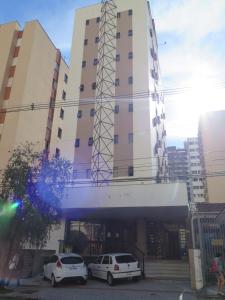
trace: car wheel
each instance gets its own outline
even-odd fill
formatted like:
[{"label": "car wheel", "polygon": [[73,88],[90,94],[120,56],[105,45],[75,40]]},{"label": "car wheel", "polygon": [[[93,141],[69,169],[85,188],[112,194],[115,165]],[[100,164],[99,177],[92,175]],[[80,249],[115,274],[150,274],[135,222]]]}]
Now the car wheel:
[{"label": "car wheel", "polygon": [[45,275],[43,273],[43,280],[46,281],[47,281],[47,279]]},{"label": "car wheel", "polygon": [[137,282],[140,280],[140,277],[132,277],[132,281]]},{"label": "car wheel", "polygon": [[87,283],[87,280],[83,278],[81,280],[81,284],[84,285],[88,284]]},{"label": "car wheel", "polygon": [[114,281],[113,277],[111,273],[108,273],[107,277],[107,281],[109,285],[109,286],[113,286],[114,285]]},{"label": "car wheel", "polygon": [[88,270],[88,279],[91,279],[89,280],[93,279],[92,271],[89,269]]},{"label": "car wheel", "polygon": [[52,287],[56,287],[57,285],[55,278],[55,277],[52,273],[51,280],[51,285]]}]

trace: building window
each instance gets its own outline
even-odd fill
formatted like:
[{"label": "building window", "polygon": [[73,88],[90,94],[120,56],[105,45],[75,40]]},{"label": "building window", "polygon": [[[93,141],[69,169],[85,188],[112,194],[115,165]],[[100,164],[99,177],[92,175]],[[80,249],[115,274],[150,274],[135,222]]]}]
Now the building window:
[{"label": "building window", "polygon": [[61,107],[60,113],[60,117],[63,121],[64,117],[64,111]]},{"label": "building window", "polygon": [[11,88],[12,87],[6,87],[4,93],[4,100],[8,100],[10,98]]},{"label": "building window", "polygon": [[120,36],[120,32],[117,32],[116,34],[116,38],[119,39],[121,35]]},{"label": "building window", "polygon": [[75,141],[75,147],[78,148],[80,147],[80,139],[78,137]]},{"label": "building window", "polygon": [[118,78],[116,79],[115,80],[115,86],[119,86],[120,82]]},{"label": "building window", "polygon": [[153,69],[151,69],[151,75],[154,80],[155,78],[155,70]]},{"label": "building window", "polygon": [[85,38],[84,43],[85,46],[88,45],[88,39],[86,39]]},{"label": "building window", "polygon": [[86,20],[86,25],[89,25],[90,23],[90,21],[88,20]]},{"label": "building window", "polygon": [[95,109],[93,107],[90,111],[90,117],[94,117],[95,113]]},{"label": "building window", "polygon": [[63,89],[62,95],[62,99],[65,100],[66,100],[66,93]]},{"label": "building window", "polygon": [[89,137],[88,144],[88,146],[92,146],[93,144],[93,137]]},{"label": "building window", "polygon": [[121,13],[119,11],[117,14],[117,18],[120,18],[121,17]]},{"label": "building window", "polygon": [[120,60],[120,54],[117,54],[116,57],[116,61],[119,62]]},{"label": "building window", "polygon": [[133,59],[133,52],[129,52],[128,55],[128,59]]},{"label": "building window", "polygon": [[153,33],[151,28],[149,31],[150,32],[150,36],[153,37]]},{"label": "building window", "polygon": [[86,172],[86,178],[89,179],[91,178],[91,169],[87,169]]},{"label": "building window", "polygon": [[128,84],[133,84],[133,76],[129,76],[128,79]]},{"label": "building window", "polygon": [[128,136],[128,143],[131,144],[133,143],[133,133],[129,133]]},{"label": "building window", "polygon": [[133,30],[128,30],[128,35],[129,37],[133,36]]},{"label": "building window", "polygon": [[95,43],[98,43],[99,41],[99,37],[95,37]]},{"label": "building window", "polygon": [[16,70],[16,66],[11,66],[9,72],[9,78],[12,77],[14,77],[15,71]]},{"label": "building window", "polygon": [[134,174],[134,170],[133,166],[129,166],[128,169],[128,176],[133,176]]},{"label": "building window", "polygon": [[64,74],[64,82],[67,83],[68,81],[68,75],[66,74]]},{"label": "building window", "polygon": [[82,61],[82,68],[85,68],[86,66],[86,61]]},{"label": "building window", "polygon": [[95,82],[93,83],[92,84],[92,90],[96,90],[96,82]]},{"label": "building window", "polygon": [[18,39],[21,39],[23,35],[23,31],[18,31],[17,36]]},{"label": "building window", "polygon": [[49,107],[52,108],[56,107],[55,106],[55,99],[54,98],[50,98],[50,103]]},{"label": "building window", "polygon": [[20,48],[19,45],[17,48],[16,46],[14,52],[13,57],[18,57]]},{"label": "building window", "polygon": [[128,107],[128,111],[131,112],[133,112],[133,103],[129,103]]},{"label": "building window", "polygon": [[78,110],[77,117],[78,118],[82,118],[82,110]]},{"label": "building window", "polygon": [[132,9],[128,10],[128,14],[130,17],[133,13],[133,12]]},{"label": "building window", "polygon": [[58,138],[60,138],[61,140],[62,136],[62,129],[60,128],[58,128],[58,135],[57,133]]},{"label": "building window", "polygon": [[54,78],[52,82],[52,88],[55,89],[57,88],[57,82]]},{"label": "building window", "polygon": [[119,105],[115,105],[114,112],[114,113],[118,114],[119,112]]},{"label": "building window", "polygon": [[118,144],[119,142],[119,136],[118,135],[114,135],[114,144]]},{"label": "building window", "polygon": [[98,59],[96,58],[94,58],[93,63],[93,65],[97,65],[98,63]]},{"label": "building window", "polygon": [[55,157],[58,158],[60,157],[60,149],[58,148],[56,148],[55,153]]},{"label": "building window", "polygon": [[84,84],[81,84],[80,87],[80,92],[83,92],[84,90]]}]

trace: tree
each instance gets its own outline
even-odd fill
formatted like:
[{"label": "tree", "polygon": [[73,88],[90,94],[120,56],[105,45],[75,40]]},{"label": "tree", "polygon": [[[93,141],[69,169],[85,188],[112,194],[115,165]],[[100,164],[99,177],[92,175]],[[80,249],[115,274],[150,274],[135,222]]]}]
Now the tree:
[{"label": "tree", "polygon": [[61,208],[60,201],[62,197],[65,184],[70,180],[72,167],[70,162],[64,159],[54,157],[50,159],[44,159],[43,153],[40,153],[34,150],[34,144],[27,143],[13,150],[11,157],[6,168],[2,173],[0,189],[0,278],[5,278],[7,274],[9,262],[12,257],[16,253],[26,245],[32,246],[39,249],[45,247],[50,232],[55,225],[59,224],[61,216]]}]

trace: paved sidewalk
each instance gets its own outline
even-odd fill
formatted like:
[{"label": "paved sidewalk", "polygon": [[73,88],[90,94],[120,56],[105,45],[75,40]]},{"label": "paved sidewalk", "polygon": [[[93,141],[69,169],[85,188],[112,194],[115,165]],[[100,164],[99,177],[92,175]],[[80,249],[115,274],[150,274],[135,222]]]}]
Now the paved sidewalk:
[{"label": "paved sidewalk", "polygon": [[214,285],[210,286],[208,286],[204,288],[199,292],[198,293],[198,297],[203,299],[225,299],[225,297],[224,297],[217,295],[217,287],[215,283]]}]

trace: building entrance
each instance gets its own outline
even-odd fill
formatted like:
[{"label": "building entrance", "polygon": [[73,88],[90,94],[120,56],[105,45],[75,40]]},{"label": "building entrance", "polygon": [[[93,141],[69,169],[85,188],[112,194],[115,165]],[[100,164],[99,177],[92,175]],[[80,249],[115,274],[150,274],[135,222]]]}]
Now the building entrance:
[{"label": "building entrance", "polygon": [[105,252],[114,252],[129,251],[131,247],[135,245],[137,237],[136,226],[136,222],[132,221],[125,221],[117,220],[117,221],[106,220],[104,221],[67,221],[67,229],[66,238],[64,243],[68,248],[74,252],[80,253],[85,256],[90,255],[97,255],[101,254]]},{"label": "building entrance", "polygon": [[155,259],[169,259],[173,260],[180,259],[187,256],[187,252],[186,231],[184,225],[178,224],[169,223],[155,222],[147,222],[147,253],[150,258]]}]

